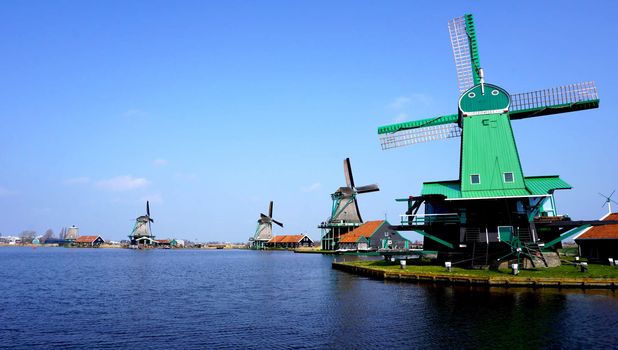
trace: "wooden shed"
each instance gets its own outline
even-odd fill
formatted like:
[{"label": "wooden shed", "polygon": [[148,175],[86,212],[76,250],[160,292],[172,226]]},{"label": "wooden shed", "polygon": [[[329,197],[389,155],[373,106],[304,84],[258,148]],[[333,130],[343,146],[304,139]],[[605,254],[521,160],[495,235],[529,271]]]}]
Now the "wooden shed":
[{"label": "wooden shed", "polygon": [[[583,231],[575,240],[578,245],[579,255],[593,261],[607,261],[608,258],[618,259],[618,225],[613,225],[593,226]],[[605,216],[600,220],[607,221],[618,220],[618,213],[612,213]]]},{"label": "wooden shed", "polygon": [[359,227],[341,236],[338,242],[337,246],[339,250],[375,250],[409,250],[409,241],[396,231],[392,229],[390,224],[384,220],[370,221],[365,223]]},{"label": "wooden shed", "polygon": [[76,239],[75,239],[74,243],[78,246],[85,247],[97,247],[104,243],[104,240],[99,236],[81,236]]},{"label": "wooden shed", "polygon": [[307,235],[301,234],[299,235],[281,235],[273,236],[266,244],[267,247],[274,248],[288,248],[309,247],[313,247],[313,242]]}]

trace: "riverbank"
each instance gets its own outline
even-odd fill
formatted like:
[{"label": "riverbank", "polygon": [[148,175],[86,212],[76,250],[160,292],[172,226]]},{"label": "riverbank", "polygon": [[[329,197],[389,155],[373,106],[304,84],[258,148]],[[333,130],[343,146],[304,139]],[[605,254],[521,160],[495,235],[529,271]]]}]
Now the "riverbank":
[{"label": "riverbank", "polygon": [[384,261],[356,261],[352,262],[333,262],[331,268],[359,275],[384,280],[391,280],[420,283],[427,282],[433,283],[496,286],[506,287],[557,288],[595,288],[618,289],[618,268],[609,266],[592,264],[588,266],[588,272],[581,272],[575,265],[563,265],[559,267],[544,269],[521,270],[518,276],[512,275],[509,270],[473,270],[453,267],[451,272],[447,272],[444,267],[433,265],[408,265],[405,269],[401,269],[399,265],[394,265]]}]

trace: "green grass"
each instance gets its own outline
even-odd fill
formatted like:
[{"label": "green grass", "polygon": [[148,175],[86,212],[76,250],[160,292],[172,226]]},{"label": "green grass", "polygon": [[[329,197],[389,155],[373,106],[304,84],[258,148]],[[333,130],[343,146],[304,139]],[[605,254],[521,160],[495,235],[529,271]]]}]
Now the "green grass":
[{"label": "green grass", "polygon": [[510,269],[492,270],[469,269],[453,267],[451,272],[447,272],[444,266],[431,265],[427,263],[415,264],[408,263],[406,269],[401,269],[399,265],[384,261],[357,261],[346,263],[347,264],[365,267],[378,270],[402,273],[428,273],[480,277],[501,277],[524,278],[618,278],[618,268],[607,265],[589,264],[588,272],[580,272],[579,267],[572,265],[563,264],[562,266],[552,268],[532,269],[520,270],[519,275],[513,276]]}]

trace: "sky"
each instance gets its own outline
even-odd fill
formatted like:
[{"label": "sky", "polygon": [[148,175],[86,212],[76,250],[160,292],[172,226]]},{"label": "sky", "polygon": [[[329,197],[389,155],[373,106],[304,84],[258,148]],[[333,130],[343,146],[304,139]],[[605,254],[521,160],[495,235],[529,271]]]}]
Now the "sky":
[{"label": "sky", "polygon": [[607,193],[618,187],[616,152],[618,148],[618,98],[616,2],[491,2],[327,1],[1,1],[0,6],[0,126],[0,234],[16,235],[25,230],[43,231],[73,225],[80,227],[80,234],[99,234],[108,240],[125,240],[149,199],[155,236],[203,241],[245,241],[254,233],[260,212],[266,213],[270,199],[274,201],[274,218],[285,224],[275,234],[305,234],[319,240],[318,224],[331,214],[330,194],[345,183],[342,160],[350,156],[356,185],[378,183],[381,191],[358,196],[363,219],[398,222],[406,207],[393,199],[418,194],[424,181],[458,179],[459,140],[453,139],[382,151],[377,138],[377,126],[457,112],[458,90],[446,21],[467,13],[474,13],[481,62],[487,81],[517,93],[594,80],[601,100],[599,109],[514,121],[513,126],[525,176],[558,174],[574,188],[556,193],[558,211],[575,219],[596,219],[607,213],[598,192]]}]

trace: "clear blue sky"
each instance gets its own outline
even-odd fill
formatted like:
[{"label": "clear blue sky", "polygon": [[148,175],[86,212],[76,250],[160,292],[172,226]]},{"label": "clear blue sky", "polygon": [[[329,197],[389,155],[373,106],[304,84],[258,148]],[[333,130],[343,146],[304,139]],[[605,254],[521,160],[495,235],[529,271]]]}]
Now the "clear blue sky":
[{"label": "clear blue sky", "polygon": [[150,198],[156,236],[206,240],[243,241],[253,234],[259,213],[267,210],[269,200],[275,200],[275,217],[286,225],[275,234],[305,232],[318,240],[317,224],[329,216],[331,204],[329,194],[344,183],[342,160],[350,156],[357,184],[379,183],[381,192],[360,195],[360,207],[365,220],[387,218],[395,223],[405,208],[393,199],[419,193],[423,181],[457,179],[459,148],[458,140],[441,141],[381,152],[376,131],[379,125],[457,112],[457,86],[446,22],[467,12],[475,15],[481,60],[488,81],[515,93],[594,79],[601,97],[601,109],[513,122],[525,175],[560,175],[575,188],[557,193],[558,209],[578,219],[596,219],[605,213],[598,192],[608,192],[618,187],[616,152],[618,144],[616,47],[618,32],[615,22],[616,2],[495,2],[327,1],[261,2],[237,1],[3,1],[0,5],[0,63],[3,72],[0,81],[0,234],[11,235],[26,229],[58,231],[62,226],[78,225],[82,234],[102,234],[106,239],[123,240],[130,232],[135,217],[144,213],[144,201]]}]

